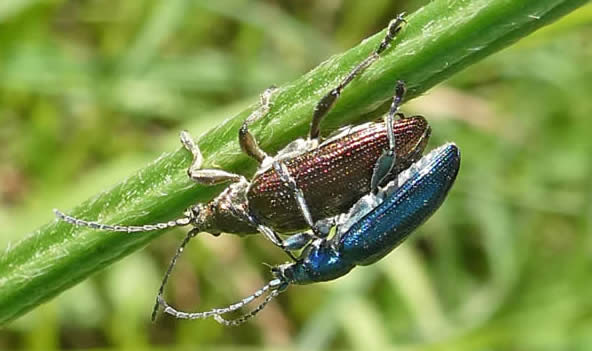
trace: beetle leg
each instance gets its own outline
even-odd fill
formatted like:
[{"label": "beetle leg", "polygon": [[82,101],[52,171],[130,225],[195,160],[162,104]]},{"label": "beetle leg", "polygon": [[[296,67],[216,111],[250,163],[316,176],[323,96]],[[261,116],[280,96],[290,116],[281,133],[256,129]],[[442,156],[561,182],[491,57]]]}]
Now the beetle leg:
[{"label": "beetle leg", "polygon": [[283,244],[286,249],[291,250],[299,250],[303,248],[313,240],[316,238],[309,233],[305,232],[294,234],[283,240]]},{"label": "beetle leg", "polygon": [[400,105],[405,94],[405,84],[401,81],[397,81],[396,90],[389,112],[385,117],[385,122],[389,144],[388,150],[386,148],[378,159],[375,165],[371,181],[371,191],[376,194],[379,186],[384,185],[384,181],[392,171],[396,162],[396,151],[395,134],[393,130],[393,121],[395,116],[399,115],[397,112]]},{"label": "beetle leg", "polygon": [[277,233],[273,229],[269,227],[259,223],[251,216],[249,216],[253,225],[255,225],[259,232],[265,236],[269,240],[274,244],[283,250],[292,260],[297,261],[299,260],[292,254],[291,249]]},{"label": "beetle leg", "polygon": [[198,184],[209,185],[214,185],[229,182],[239,182],[243,177],[237,174],[218,169],[201,169],[203,161],[203,157],[199,148],[187,130],[180,133],[180,139],[182,144],[193,156],[193,161],[187,171],[189,177]]},{"label": "beetle leg", "polygon": [[254,159],[259,163],[260,163],[268,156],[259,146],[253,135],[249,132],[248,127],[250,124],[258,120],[267,114],[271,105],[270,98],[275,90],[277,89],[274,85],[263,92],[260,97],[260,102],[261,106],[253,111],[245,120],[239,131],[239,141],[241,149],[249,156]]},{"label": "beetle leg", "polygon": [[282,180],[290,189],[292,191],[302,215],[304,218],[307,224],[313,231],[316,237],[322,237],[324,236],[321,232],[316,226],[313,220],[302,190],[298,186],[294,178],[290,175],[289,171],[283,162],[277,160],[273,162],[273,166],[275,170]]},{"label": "beetle leg", "polygon": [[288,247],[285,243],[283,239],[271,228],[265,225],[260,223],[254,216],[248,213],[245,209],[236,207],[231,204],[230,203],[228,208],[232,214],[236,217],[241,218],[249,223],[261,233],[261,234],[275,245],[282,249],[292,260],[297,261],[297,258],[293,255]]},{"label": "beetle leg", "polygon": [[336,217],[330,217],[332,218],[327,218],[319,220],[315,223],[315,229],[317,230],[316,234],[322,238],[326,238],[330,235],[331,229],[335,227],[337,223],[336,221]]},{"label": "beetle leg", "polygon": [[357,76],[374,63],[379,58],[381,53],[385,51],[401,28],[402,23],[405,22],[404,18],[405,14],[403,13],[389,23],[385,36],[377,48],[370,55],[351,70],[346,77],[342,80],[338,86],[334,88],[325,95],[321,99],[314,108],[313,115],[309,135],[309,139],[317,139],[320,135],[320,124],[322,120],[329,112],[341,94],[342,90]]}]

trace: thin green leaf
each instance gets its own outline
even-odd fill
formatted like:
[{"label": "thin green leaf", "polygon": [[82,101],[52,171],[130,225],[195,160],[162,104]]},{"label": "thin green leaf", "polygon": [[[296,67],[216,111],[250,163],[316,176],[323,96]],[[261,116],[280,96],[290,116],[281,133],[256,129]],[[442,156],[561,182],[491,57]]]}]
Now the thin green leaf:
[{"label": "thin green leaf", "polygon": [[[419,95],[456,72],[505,47],[535,30],[584,4],[586,0],[437,0],[408,17],[409,25],[402,31],[393,48],[345,90],[341,99],[324,124],[326,130],[368,118],[365,114],[377,108],[391,97],[395,80],[404,79],[410,88],[408,98]],[[163,232],[127,235],[98,232],[55,221],[44,226],[5,252],[0,259],[0,323],[6,323],[70,287],[111,263],[144,246]],[[184,208],[196,202],[209,200],[221,187],[199,187],[188,181],[185,172],[191,158],[184,150],[164,155],[123,182],[80,205],[71,213],[82,218],[110,223],[133,224],[154,222],[178,216]],[[313,107],[320,97],[340,80],[354,66],[370,53],[382,38],[382,34],[377,34],[349,51],[331,58],[293,83],[284,85],[275,98],[271,113],[252,129],[266,150],[273,151],[295,138],[306,133]],[[200,138],[199,143],[206,158],[206,167],[218,167],[248,175],[255,165],[241,154],[237,141],[237,131],[250,108]]]}]

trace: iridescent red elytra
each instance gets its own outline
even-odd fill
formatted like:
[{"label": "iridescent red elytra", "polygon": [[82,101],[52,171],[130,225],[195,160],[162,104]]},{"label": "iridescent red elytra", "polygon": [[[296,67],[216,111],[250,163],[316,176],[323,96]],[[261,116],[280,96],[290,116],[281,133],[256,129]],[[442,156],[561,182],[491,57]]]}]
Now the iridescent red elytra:
[{"label": "iridescent red elytra", "polygon": [[[372,122],[357,127],[344,129],[342,133],[323,142],[318,148],[286,161],[286,166],[298,186],[302,190],[314,221],[334,216],[347,211],[358,199],[369,192],[373,168],[382,152],[388,148],[388,139],[384,122]],[[258,173],[252,181],[247,196],[250,212],[263,223],[281,232],[290,232],[305,229],[306,223],[299,210],[298,205],[288,186],[282,181],[274,169],[270,168],[264,172]],[[407,168],[421,157],[430,135],[430,127],[423,117],[417,116],[394,121],[393,128],[395,135],[397,160],[392,177]]]}]

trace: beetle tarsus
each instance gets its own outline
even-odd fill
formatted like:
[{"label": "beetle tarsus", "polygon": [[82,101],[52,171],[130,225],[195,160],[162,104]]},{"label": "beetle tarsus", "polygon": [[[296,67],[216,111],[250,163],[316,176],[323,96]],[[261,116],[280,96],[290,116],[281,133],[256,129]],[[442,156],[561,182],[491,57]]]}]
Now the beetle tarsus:
[{"label": "beetle tarsus", "polygon": [[264,161],[263,160],[269,157],[260,147],[257,141],[248,129],[249,125],[255,122],[268,114],[271,106],[271,97],[278,88],[274,86],[271,86],[262,93],[260,97],[260,106],[251,113],[245,120],[239,131],[239,143],[243,151],[249,156],[254,159],[260,164]]},{"label": "beetle tarsus", "polygon": [[353,68],[341,82],[334,88],[330,90],[327,94],[323,96],[314,108],[312,121],[310,126],[309,139],[316,139],[320,137],[320,125],[325,116],[329,113],[341,94],[342,90],[355,78],[372,65],[389,46],[401,29],[402,23],[406,22],[404,18],[405,13],[400,13],[395,19],[391,21],[388,27],[384,38],[375,50],[361,62]]},{"label": "beetle tarsus", "polygon": [[189,132],[184,130],[180,134],[180,138],[182,145],[193,155],[193,160],[187,171],[189,178],[199,184],[208,185],[215,185],[230,182],[238,182],[245,178],[243,176],[218,169],[202,169],[203,157],[198,145],[194,141]]}]

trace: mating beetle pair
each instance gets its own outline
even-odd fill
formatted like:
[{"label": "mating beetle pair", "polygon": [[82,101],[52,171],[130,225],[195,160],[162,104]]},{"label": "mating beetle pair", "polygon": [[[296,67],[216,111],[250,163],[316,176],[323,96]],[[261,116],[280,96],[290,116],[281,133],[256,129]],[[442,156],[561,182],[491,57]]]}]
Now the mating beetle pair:
[{"label": "mating beetle pair", "polygon": [[[260,164],[259,170],[250,183],[242,176],[219,170],[201,169],[202,155],[187,132],[181,134],[181,142],[195,157],[188,171],[190,178],[201,184],[233,183],[216,198],[207,204],[199,204],[189,208],[181,218],[165,223],[137,226],[115,226],[80,220],[56,211],[58,217],[70,223],[106,230],[125,232],[149,231],[190,224],[194,226],[180,246],[169,267],[159,290],[153,318],[159,305],[165,306],[165,312],[180,318],[201,318],[213,316],[223,324],[238,324],[253,316],[290,284],[303,284],[334,279],[348,272],[356,265],[371,264],[385,255],[438,208],[455,178],[459,163],[458,149],[450,143],[420,159],[430,134],[428,123],[420,116],[396,119],[398,108],[404,94],[404,84],[398,83],[391,107],[383,122],[366,124],[353,128],[346,129],[325,141],[320,141],[320,122],[329,111],[345,87],[358,75],[378,59],[400,29],[404,20],[401,15],[389,24],[385,38],[374,52],[351,71],[340,84],[323,97],[315,108],[308,139],[295,140],[272,158],[262,151],[248,130],[248,125],[265,115],[269,109],[272,90],[267,90],[262,96],[261,106],[250,115],[239,132],[240,147]],[[244,234],[259,232],[286,251],[295,262],[273,268],[275,279],[251,296],[227,308],[192,314],[176,311],[162,299],[163,289],[177,259],[190,239],[202,231],[218,234],[224,232]],[[238,309],[270,290],[263,303],[250,313],[234,321],[225,321],[220,315]],[[290,233],[309,228],[313,233],[300,233],[283,240],[277,233]],[[329,229],[336,224],[336,234],[329,238]],[[292,252],[305,247],[297,259]]]},{"label": "mating beetle pair", "polygon": [[[432,151],[401,173],[384,187],[380,187],[376,193],[370,193],[359,200],[348,212],[337,217],[336,232],[332,238],[319,238],[308,245],[303,251],[300,259],[295,262],[283,264],[272,268],[274,279],[250,296],[225,308],[215,309],[206,312],[190,313],[180,312],[169,306],[159,294],[159,303],[165,307],[164,311],[178,318],[189,319],[197,319],[213,317],[219,322],[226,325],[238,325],[256,315],[272,299],[284,291],[292,284],[308,284],[336,279],[346,274],[357,265],[371,265],[392,251],[414,230],[435,212],[442,203],[454,182],[460,166],[460,151],[454,143],[448,143]],[[271,291],[260,305],[250,312],[234,320],[225,320],[221,315],[240,309],[269,290]]]}]

